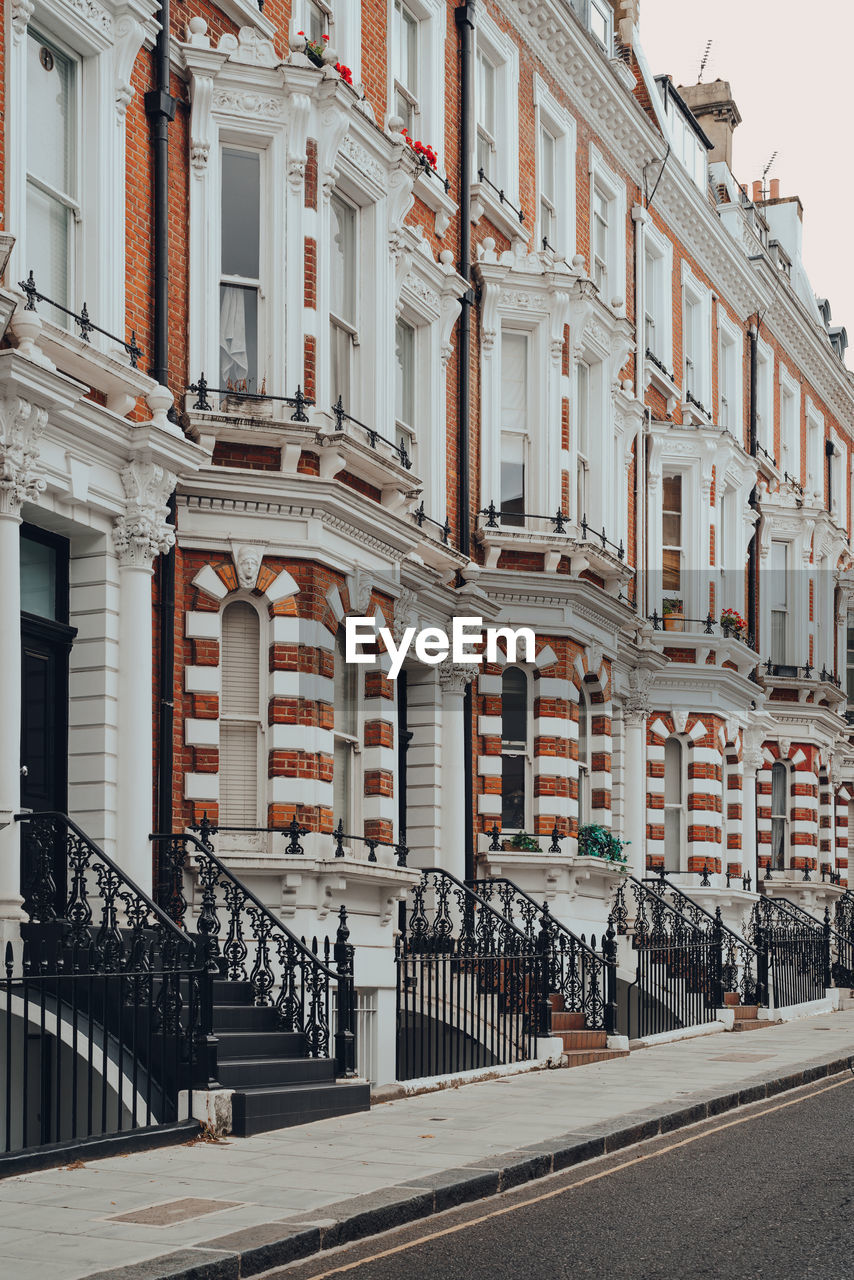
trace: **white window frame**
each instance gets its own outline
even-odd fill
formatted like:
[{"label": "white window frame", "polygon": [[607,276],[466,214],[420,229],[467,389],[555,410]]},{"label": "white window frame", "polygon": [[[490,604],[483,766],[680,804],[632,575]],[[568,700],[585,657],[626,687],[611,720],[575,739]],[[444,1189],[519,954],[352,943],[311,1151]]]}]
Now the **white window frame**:
[{"label": "white window frame", "polygon": [[[770,769],[771,781],[771,791],[769,799],[769,804],[771,827],[771,843],[769,853],[772,870],[784,870],[789,866],[791,826],[790,816],[791,806],[791,768],[787,761],[776,760]],[[784,809],[782,813],[774,813],[774,772],[777,767],[785,774],[785,790]],[[774,867],[774,845],[775,823],[781,824],[782,836],[782,867]]]},{"label": "white window frame", "polygon": [[[420,358],[423,335],[419,331],[422,326],[416,325],[405,313],[396,317],[394,338],[395,346],[395,355],[393,369],[395,382],[393,439],[398,446],[404,437],[406,446],[416,474],[420,474],[416,462],[418,454],[419,434],[419,386],[421,382],[419,375],[422,365]],[[397,382],[398,374],[397,351],[397,324],[405,326],[412,332],[412,407],[411,422],[405,422],[397,416]]]},{"label": "white window frame", "polygon": [[[661,509],[661,535],[662,565],[661,582],[662,614],[664,600],[677,599],[681,601],[683,614],[691,615],[689,581],[690,539],[686,539],[686,496],[691,480],[691,473],[677,467],[664,466],[662,474]],[[671,478],[680,478],[681,509],[679,513],[681,541],[678,546],[664,541],[664,517],[666,513],[664,491],[664,483]],[[680,557],[679,567],[680,577],[679,595],[675,596],[672,588],[665,588],[663,580],[664,572],[663,558],[665,550],[678,550]]]},{"label": "white window frame", "polygon": [[557,257],[571,261],[576,251],[576,127],[574,119],[557,102],[539,75],[535,73],[533,87],[537,148],[536,178],[537,182],[537,249],[543,249],[544,230],[541,216],[542,194],[540,182],[542,168],[542,130],[547,130],[555,141],[555,183],[554,202],[555,226],[553,234],[548,237]]},{"label": "white window frame", "polygon": [[[495,105],[494,172],[487,175],[496,188],[503,189],[510,202],[518,207],[519,199],[519,54],[515,44],[484,11],[479,11],[475,31],[474,64],[477,68],[478,54],[482,53],[495,68]],[[475,108],[474,115],[476,127],[473,131],[472,175],[481,199],[487,206],[500,205],[499,197],[487,184],[479,182],[477,151],[478,131]],[[477,95],[477,87],[473,84],[473,92]]]},{"label": "white window frame", "polygon": [[[681,735],[673,734],[668,737],[664,744],[665,758],[665,768],[662,793],[663,801],[664,848],[665,870],[669,872],[682,873],[688,871],[687,810],[688,771],[687,766],[688,743]],[[674,742],[678,746],[680,754],[679,767],[679,800],[668,800],[666,785],[667,780],[666,759],[667,747]],[[675,823],[671,818],[671,827],[676,827],[678,866],[667,866],[668,852],[675,852],[668,849],[668,814],[672,810],[676,815]]]},{"label": "white window frame", "polygon": [[[839,525],[843,525],[843,514],[847,501],[847,496],[843,499],[846,488],[849,463],[849,451],[841,436],[831,427],[830,440],[833,446],[830,513],[833,520]],[[822,429],[822,461],[824,461],[824,433]]]},{"label": "white window frame", "polygon": [[[221,620],[221,660],[220,687],[224,691],[224,621],[226,610],[234,604],[246,604],[257,614],[259,622],[258,642],[258,699],[257,716],[231,715],[225,710],[223,694],[219,712],[220,738],[219,786],[221,797],[223,793],[224,761],[222,750],[222,726],[230,721],[237,723],[257,723],[256,804],[256,820],[251,825],[266,826],[267,774],[267,711],[270,693],[270,683],[268,653],[270,640],[268,619],[253,597],[247,592],[238,592],[230,595],[223,605]],[[239,837],[236,833],[223,832],[223,849],[238,849],[247,845],[246,833]]]},{"label": "white window frame", "polygon": [[347,193],[336,188],[330,197],[329,224],[330,247],[333,233],[332,206],[338,202],[352,211],[354,223],[353,303],[354,315],[349,318],[337,315],[333,312],[330,298],[328,330],[329,378],[328,387],[334,400],[337,396],[338,389],[332,382],[333,347],[333,329],[342,336],[348,351],[347,396],[343,396],[343,409],[354,417],[362,417],[361,373],[362,365],[360,348],[363,313],[362,281],[363,277],[361,246],[363,233],[361,208]]},{"label": "white window frame", "polygon": [[[420,86],[422,72],[421,48],[423,35],[420,17],[407,0],[391,0],[389,30],[392,35],[389,63],[390,75],[390,99],[397,114],[395,99],[398,95],[404,99],[409,117],[402,117],[412,140],[420,140],[421,103]],[[403,27],[408,18],[414,28],[415,57],[414,83],[408,83],[408,72],[401,67],[399,44]]]},{"label": "white window frame", "polygon": [[801,470],[800,422],[801,416],[801,394],[800,385],[781,363],[779,369],[780,399],[780,444],[778,463],[781,474],[787,474],[800,484]]},{"label": "white window frame", "polygon": [[825,494],[825,417],[808,395],[805,399],[806,431],[806,482],[805,489],[817,505],[824,506]]},{"label": "white window frame", "polygon": [[644,229],[645,271],[644,303],[645,307],[645,327],[648,316],[652,319],[654,328],[654,342],[650,342],[646,330],[644,336],[644,347],[665,364],[669,374],[673,369],[673,245],[648,219]]},{"label": "white window frame", "polygon": [[[793,603],[793,570],[795,562],[795,547],[793,543],[783,538],[776,538],[772,536],[769,551],[768,575],[766,596],[767,600],[768,620],[769,656],[773,664],[785,666],[792,665],[793,627],[791,623],[791,611]],[[778,576],[782,571],[773,565],[775,544],[784,548],[785,579],[782,585],[784,589],[781,594]],[[782,630],[783,651],[782,656],[775,650],[774,629],[774,614],[781,614],[783,619]],[[775,604],[781,606],[775,609]]]},{"label": "white window frame", "polygon": [[[532,439],[532,421],[529,413],[524,420],[524,430],[513,427],[505,427],[503,419],[504,404],[500,404],[499,475],[499,505],[501,524],[510,527],[525,527],[525,517],[503,512],[503,495],[501,491],[501,470],[505,456],[505,436],[521,442],[523,473],[522,496],[523,512],[538,510],[531,503],[531,485],[536,483],[533,474],[535,452]],[[534,367],[532,334],[528,329],[508,324],[502,326],[501,338],[502,346],[509,336],[524,338],[526,348],[525,393],[526,404],[530,404],[532,392],[532,374]],[[504,360],[502,356],[502,372],[504,368]],[[503,393],[503,377],[500,388]]]},{"label": "white window frame", "polygon": [[723,311],[719,303],[718,308],[718,424],[728,430],[741,445],[743,438],[743,339],[742,332]]},{"label": "white window frame", "polygon": [[[446,16],[444,7],[439,0],[405,0],[405,6],[418,23],[418,79],[415,120],[409,132],[414,141],[421,141],[433,147],[438,159],[437,169],[443,172],[445,103],[444,78],[446,32],[445,27]],[[395,84],[393,57],[388,57],[388,101],[393,112]],[[394,13],[394,0],[388,0],[388,31],[393,31]]]},{"label": "white window frame", "polygon": [[[334,826],[343,819],[345,834],[353,836],[361,836],[364,810],[364,779],[362,750],[364,730],[364,667],[346,663],[344,656],[344,627],[342,622],[335,637],[333,652],[333,661],[336,667],[339,662],[343,662],[347,671],[347,678],[353,682],[355,705],[355,733],[348,733],[336,724],[335,709],[333,705],[333,805],[334,801],[334,772],[337,746],[343,746],[346,752],[350,794],[350,814],[333,813]],[[333,672],[333,692],[335,684],[335,677]]]},{"label": "white window frame", "polygon": [[[701,284],[683,260],[682,270],[683,357],[681,374],[683,391],[683,403],[697,412],[696,407],[688,404],[687,393],[689,388],[688,367],[689,358],[693,364],[692,392],[708,415],[712,410],[711,383],[712,348],[711,331],[711,291]],[[690,347],[688,341],[689,319],[689,304],[695,308]]]},{"label": "white window frame", "polygon": [[503,816],[503,761],[505,757],[524,758],[524,825],[520,827],[502,827],[502,834],[514,834],[518,832],[533,833],[534,819],[533,773],[534,769],[533,744],[533,726],[534,683],[532,670],[521,664],[510,664],[502,669],[502,697],[503,695],[503,678],[510,670],[520,670],[526,678],[526,736],[524,742],[504,739],[502,723],[501,752],[502,769],[501,780],[502,789],[500,795],[502,818]]},{"label": "white window frame", "polygon": [[756,345],[757,367],[757,376],[756,381],[757,441],[768,453],[777,465],[774,437],[774,355],[770,346],[758,338]]},{"label": "white window frame", "polygon": [[[361,5],[348,0],[313,0],[317,7],[327,14],[327,31],[330,47],[334,49],[340,62],[351,69],[354,83],[359,85],[361,78]],[[295,0],[290,32],[295,35],[301,30],[309,34],[309,9],[308,0]],[[257,13],[253,20],[257,24]]]},{"label": "white window frame", "polygon": [[[233,286],[255,291],[257,300],[257,365],[255,385],[248,385],[248,391],[259,392],[262,386],[273,395],[273,354],[267,335],[266,301],[270,292],[268,285],[271,275],[271,265],[268,244],[269,237],[265,233],[265,208],[267,204],[268,157],[266,148],[252,145],[244,141],[235,142],[222,138],[220,144],[219,155],[217,205],[221,209],[222,157],[226,150],[257,154],[259,159],[259,274],[257,279],[224,274],[222,270],[222,233],[221,218],[217,217],[217,234],[219,270],[216,289],[219,342],[217,348],[221,347],[221,321],[220,286]],[[217,385],[226,387],[219,377],[221,358],[218,353],[217,365],[218,375]]]},{"label": "white window frame", "polygon": [[[578,731],[577,764],[578,768],[577,785],[577,822],[579,833],[583,825],[588,825],[593,821],[592,812],[592,737],[592,707],[589,693],[582,682],[578,691]],[[582,708],[587,720],[587,746],[586,757],[582,759],[581,730]]]},{"label": "white window frame", "polygon": [[605,276],[600,293],[602,301],[610,307],[617,301],[618,305],[614,308],[618,314],[624,314],[626,297],[626,204],[627,200],[625,183],[607,166],[601,153],[595,145],[591,143],[589,163],[590,238],[589,251],[589,270],[591,277],[595,279],[593,215],[594,197],[597,192],[608,205],[607,258],[605,264]]},{"label": "white window frame", "polygon": [[[608,58],[612,58],[614,43],[613,12],[607,0],[570,0],[570,6],[579,20]],[[605,29],[605,37],[604,41],[595,28],[595,24],[592,16],[595,11]]]}]

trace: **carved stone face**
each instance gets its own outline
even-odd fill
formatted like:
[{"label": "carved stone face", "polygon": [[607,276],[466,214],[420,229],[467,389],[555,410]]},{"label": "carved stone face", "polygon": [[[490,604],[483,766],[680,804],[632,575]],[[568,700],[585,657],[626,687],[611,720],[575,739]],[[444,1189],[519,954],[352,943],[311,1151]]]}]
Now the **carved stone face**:
[{"label": "carved stone face", "polygon": [[262,553],[260,549],[252,546],[242,546],[236,550],[235,561],[240,587],[250,590],[255,587],[262,559]]}]

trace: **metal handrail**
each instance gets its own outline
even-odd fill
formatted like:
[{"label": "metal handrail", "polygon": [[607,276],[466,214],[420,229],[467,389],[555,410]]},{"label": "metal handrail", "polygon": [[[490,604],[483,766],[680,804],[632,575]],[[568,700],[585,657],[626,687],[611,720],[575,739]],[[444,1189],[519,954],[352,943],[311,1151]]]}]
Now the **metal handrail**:
[{"label": "metal handrail", "polygon": [[817,931],[821,931],[825,928],[834,936],[844,942],[848,941],[830,924],[829,907],[825,906],[825,916],[824,920],[813,916],[798,904],[784,896],[776,894],[772,896],[764,895],[762,901],[779,905],[788,914],[804,922]]},{"label": "metal handrail", "polygon": [[19,286],[24,292],[27,299],[24,310],[38,312],[35,304],[36,300],[44,302],[72,318],[78,326],[81,339],[89,343],[89,334],[94,330],[122,346],[129,356],[131,367],[136,369],[143,351],[136,341],[135,330],[132,330],[130,342],[125,341],[91,321],[85,301],[82,306],[81,312],[77,313],[46,296],[38,290],[34,277],[34,272],[30,270],[27,280],[19,282]]},{"label": "metal handrail", "polygon": [[187,392],[196,395],[197,399],[191,408],[209,413],[214,411],[207,398],[209,392],[222,396],[233,396],[250,401],[273,401],[286,404],[296,409],[290,421],[307,423],[309,419],[303,410],[314,405],[315,401],[304,396],[300,385],[293,397],[273,395],[266,392],[252,392],[245,389],[212,387],[205,378],[203,370],[197,381],[185,387]]},{"label": "metal handrail", "polygon": [[393,849],[397,857],[397,866],[406,868],[409,849],[405,843],[385,840],[379,838],[343,832],[343,817],[331,832],[336,845],[334,857],[339,858],[346,857],[345,842],[359,842],[365,845],[369,851],[367,862],[377,863],[376,852],[377,847],[387,847]]},{"label": "metal handrail", "polygon": [[346,420],[363,429],[368,435],[370,447],[375,450],[380,440],[397,454],[401,463],[407,471],[412,469],[412,462],[407,450],[403,436],[399,445],[385,437],[381,432],[356,418],[344,410],[342,397],[340,394],[337,401],[330,409],[336,420],[336,429],[343,432],[343,422]]},{"label": "metal handrail", "polygon": [[[574,533],[571,518],[569,514],[559,509],[553,514],[532,513],[525,511],[502,511],[491,498],[488,506],[480,510],[478,514],[487,518],[484,528],[500,530],[504,523],[512,528],[515,521],[536,520],[551,522],[554,534],[565,534],[571,538]],[[585,541],[592,540],[600,542],[603,550],[610,548],[620,561],[625,560],[625,550],[622,540],[618,544],[607,537],[604,527],[600,532],[593,529],[584,513],[578,525],[581,539]]]},{"label": "metal handrail", "polygon": [[477,885],[502,884],[509,886],[517,896],[529,903],[541,920],[544,918],[555,927],[557,931],[567,936],[580,948],[600,963],[609,963],[602,952],[598,952],[584,938],[577,935],[566,925],[549,911],[546,904],[539,904],[534,897],[524,890],[508,877],[500,876],[492,877],[476,878],[470,882],[475,888],[475,892],[479,892]]},{"label": "metal handrail", "polygon": [[507,204],[512,211],[516,214],[521,224],[525,222],[525,216],[522,210],[515,207],[506,195],[503,189],[495,185],[488,177],[483,169],[479,167],[478,172],[478,180],[487,184],[490,188],[496,192],[502,204]]},{"label": "metal handrail", "polygon": [[840,689],[842,682],[837,673],[828,671],[823,664],[819,672],[814,665],[808,662],[802,666],[784,663],[774,663],[770,657],[761,664],[765,671],[761,674],[779,679],[796,679],[814,680],[819,683],[828,683]]},{"label": "metal handrail", "polygon": [[295,818],[285,827],[269,826],[265,827],[251,826],[224,826],[211,823],[205,810],[200,821],[189,825],[190,831],[197,832],[202,843],[213,853],[213,846],[210,842],[211,837],[221,832],[256,834],[266,833],[287,835],[289,839],[285,852],[286,856],[298,856],[305,852],[299,841],[301,837],[308,834],[309,829],[300,825]]},{"label": "metal handrail", "polygon": [[426,514],[423,499],[419,507],[414,511],[410,513],[415,521],[419,528],[422,528],[425,522],[433,525],[439,529],[442,535],[443,542],[448,545],[451,532],[451,526],[447,516],[443,524],[432,517]]},{"label": "metal handrail", "polygon": [[[696,902],[679,887],[666,878],[666,873],[660,873],[655,877],[645,877],[640,883],[665,887],[675,896],[688,905],[680,909],[689,914],[702,915],[712,925],[719,925],[723,932],[730,935],[738,944],[744,946],[754,953],[758,954],[750,942],[735,930],[724,923],[718,914],[714,915],[700,904]],[[630,875],[629,879],[636,879]],[[720,907],[716,911],[720,914]]]}]

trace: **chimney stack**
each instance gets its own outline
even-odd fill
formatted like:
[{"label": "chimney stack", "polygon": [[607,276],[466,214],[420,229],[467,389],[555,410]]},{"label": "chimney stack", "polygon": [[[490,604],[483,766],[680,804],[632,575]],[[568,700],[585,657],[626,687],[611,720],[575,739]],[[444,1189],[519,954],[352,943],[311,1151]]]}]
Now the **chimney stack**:
[{"label": "chimney stack", "polygon": [[780,198],[780,181],[778,178],[770,179],[770,197],[772,200],[776,200]]},{"label": "chimney stack", "polygon": [[754,180],[752,186],[752,199],[754,203],[760,203],[763,199],[763,184],[761,179],[759,180]]},{"label": "chimney stack", "polygon": [[708,83],[699,83],[693,86],[678,86],[678,91],[697,119],[713,145],[713,149],[709,154],[709,163],[724,161],[732,171],[732,135],[742,118],[733,99],[729,82],[718,79]]}]

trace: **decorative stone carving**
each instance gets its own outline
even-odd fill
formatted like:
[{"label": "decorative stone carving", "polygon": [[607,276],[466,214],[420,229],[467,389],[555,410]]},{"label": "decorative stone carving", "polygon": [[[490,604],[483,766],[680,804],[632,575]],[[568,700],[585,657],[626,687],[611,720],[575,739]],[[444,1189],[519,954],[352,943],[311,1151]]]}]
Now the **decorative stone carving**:
[{"label": "decorative stone carving", "polygon": [[144,40],[144,31],[142,25],[125,12],[118,20],[115,29],[114,64],[114,86],[116,111],[119,122],[123,121],[128,107],[134,95],[131,79],[134,62]]},{"label": "decorative stone carving", "polygon": [[442,250],[438,256],[445,277],[440,302],[440,351],[443,367],[447,365],[453,351],[452,333],[462,307],[461,290],[465,288],[465,282],[458,277],[455,271],[453,253],[449,250]]},{"label": "decorative stone carving", "polygon": [[243,116],[256,116],[264,119],[279,120],[284,116],[284,100],[280,97],[271,97],[247,91],[227,89],[219,89],[214,96],[213,105],[219,110]]},{"label": "decorative stone carving", "polygon": [[391,630],[394,639],[397,644],[401,642],[405,628],[414,626],[418,628],[418,614],[416,608],[417,600],[414,591],[403,589],[395,602],[394,609],[394,618]]},{"label": "decorative stone carving", "polygon": [[411,161],[405,162],[402,156],[389,175],[387,186],[389,248],[395,261],[404,250],[403,226],[406,215],[414,204],[414,174],[411,167]]},{"label": "decorative stone carving", "polygon": [[357,570],[352,574],[348,575],[347,579],[350,607],[349,613],[367,617],[373,588],[373,581],[371,576],[362,570]]},{"label": "decorative stone carving", "polygon": [[127,500],[125,512],[116,518],[114,525],[114,541],[121,566],[151,569],[155,557],[169,551],[175,541],[174,529],[168,522],[168,499],[175,487],[176,475],[153,461],[135,460],[122,470],[121,479]]},{"label": "decorative stone carving", "polygon": [[300,189],[304,180],[307,158],[306,143],[308,122],[310,113],[311,101],[307,94],[299,93],[291,93],[288,100],[288,151],[287,160],[288,182],[296,192]]},{"label": "decorative stone carving", "polygon": [[349,118],[347,110],[333,100],[321,113],[320,119],[321,127],[318,142],[318,163],[322,197],[327,202],[330,198],[338,177],[336,162],[340,153],[347,156],[360,172],[382,186],[383,176],[380,166],[362,147],[354,143],[347,133]]},{"label": "decorative stone carving", "polygon": [[237,573],[239,585],[245,590],[253,590],[256,585],[265,549],[264,545],[254,544],[236,544],[232,543],[232,556]]},{"label": "decorative stone carving", "polygon": [[47,411],[17,396],[10,396],[0,400],[0,514],[18,516],[24,501],[35,502],[47,486],[38,465],[38,443],[47,423]]},{"label": "decorative stone carving", "polygon": [[629,677],[629,689],[623,700],[623,713],[625,721],[629,724],[645,724],[652,709],[650,697],[650,689],[652,682],[652,675],[646,671],[631,671]]},{"label": "decorative stone carving", "polygon": [[454,663],[451,659],[447,659],[436,667],[441,688],[444,693],[463,695],[468,685],[476,676],[478,672],[478,665],[473,665]]},{"label": "decorative stone carving", "polygon": [[230,33],[222,35],[218,44],[218,51],[227,53],[229,62],[274,69],[280,64],[272,41],[263,37],[255,27],[245,26],[240,28],[237,37]]},{"label": "decorative stone carving", "polygon": [[33,0],[11,0],[11,15],[13,39],[17,42],[21,40],[26,33],[27,27],[34,10]]},{"label": "decorative stone carving", "polygon": [[211,146],[210,133],[210,113],[213,90],[213,79],[209,76],[199,75],[191,71],[190,159],[193,170],[200,176],[206,169]]}]

